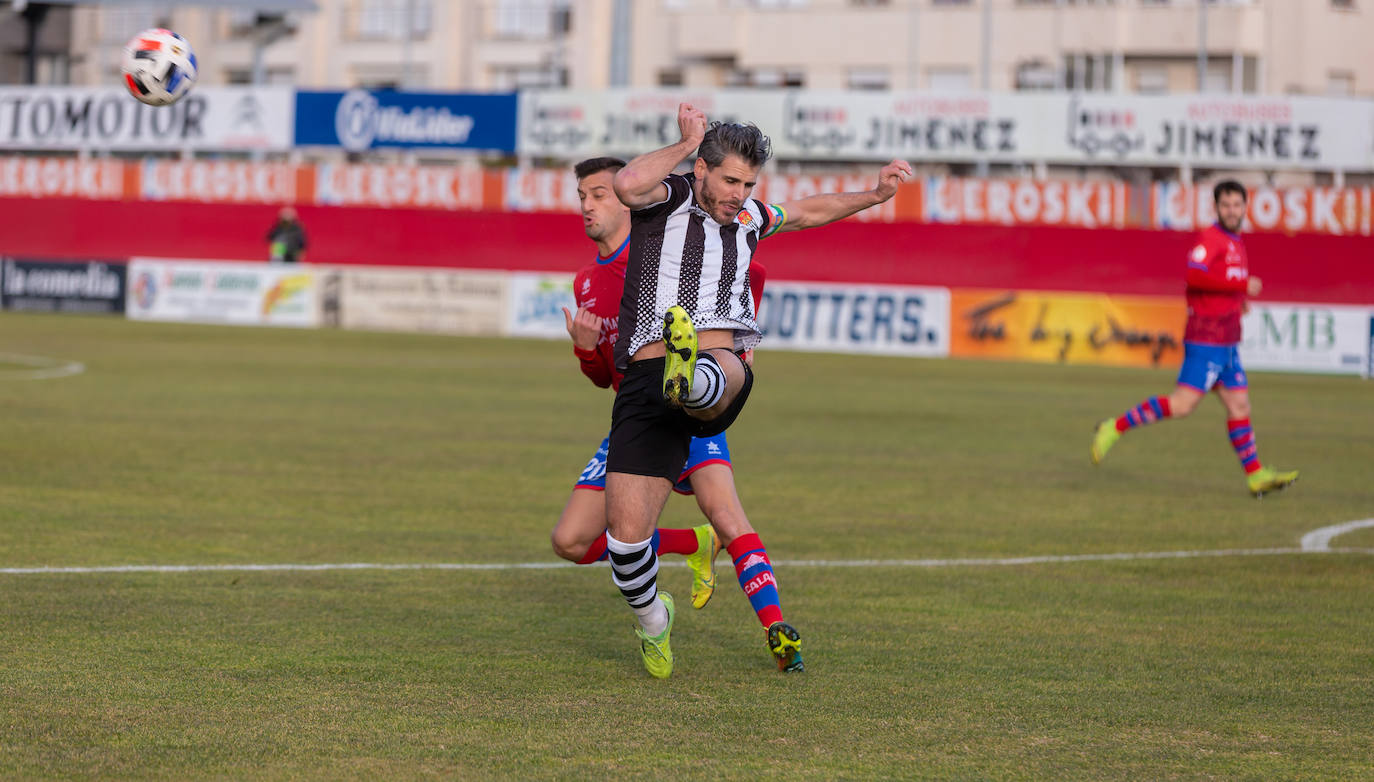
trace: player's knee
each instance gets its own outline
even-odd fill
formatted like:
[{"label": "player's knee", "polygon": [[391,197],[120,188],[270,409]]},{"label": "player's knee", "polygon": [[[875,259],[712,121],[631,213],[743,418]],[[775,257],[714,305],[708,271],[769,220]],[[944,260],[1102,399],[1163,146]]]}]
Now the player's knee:
[{"label": "player's knee", "polygon": [[578,562],[585,556],[590,546],[588,542],[577,540],[575,536],[563,531],[559,528],[555,528],[551,535],[551,543],[554,553],[561,558],[574,562]]},{"label": "player's knee", "polygon": [[733,540],[740,536],[754,531],[742,509],[735,503],[722,501],[715,503],[704,503],[700,504],[703,514],[710,522],[723,542]]},{"label": "player's knee", "polygon": [[1170,416],[1174,418],[1181,418],[1189,416],[1196,408],[1198,403],[1198,397],[1190,394],[1188,395],[1175,395],[1170,398]]},{"label": "player's knee", "polygon": [[1251,413],[1251,406],[1248,400],[1233,400],[1227,405],[1229,417],[1233,419],[1248,418]]}]

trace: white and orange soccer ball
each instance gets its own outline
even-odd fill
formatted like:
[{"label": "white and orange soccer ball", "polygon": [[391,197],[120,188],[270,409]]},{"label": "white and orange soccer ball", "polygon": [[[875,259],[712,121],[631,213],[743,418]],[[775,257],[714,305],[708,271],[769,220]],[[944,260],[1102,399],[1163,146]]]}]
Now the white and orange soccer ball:
[{"label": "white and orange soccer ball", "polygon": [[197,60],[188,42],[181,36],[169,30],[154,27],[139,33],[125,46],[121,65],[125,85],[133,97],[146,104],[157,106],[169,105],[184,97],[194,85],[197,77]]}]

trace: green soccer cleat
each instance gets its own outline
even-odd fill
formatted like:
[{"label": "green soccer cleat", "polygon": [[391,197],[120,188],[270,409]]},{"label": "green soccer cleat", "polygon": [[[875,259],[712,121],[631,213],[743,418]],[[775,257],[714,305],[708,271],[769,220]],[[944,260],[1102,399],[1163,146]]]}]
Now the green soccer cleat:
[{"label": "green soccer cleat", "polygon": [[1120,438],[1121,434],[1116,428],[1115,419],[1107,419],[1100,423],[1096,428],[1091,448],[1091,458],[1094,465],[1099,465],[1103,460],[1111,448]]},{"label": "green soccer cleat", "polygon": [[716,587],[716,578],[714,566],[714,560],[721,547],[720,540],[710,523],[693,528],[699,545],[696,552],[687,556],[686,561],[693,574],[691,593],[691,602],[694,609],[702,609],[710,599]]},{"label": "green soccer cleat", "polygon": [[640,640],[641,654],[646,670],[655,678],[666,679],[671,675],[673,668],[673,656],[670,646],[670,638],[675,612],[675,605],[672,597],[668,592],[658,591],[656,598],[664,603],[668,614],[668,624],[661,634],[651,637],[645,634],[641,627],[636,627],[635,632]]},{"label": "green soccer cleat", "polygon": [[805,670],[800,650],[801,644],[799,633],[789,624],[780,621],[772,624],[767,631],[767,641],[769,649],[776,661],[780,672],[804,672]]},{"label": "green soccer cleat", "polygon": [[674,305],[668,309],[664,317],[663,337],[666,349],[663,392],[665,401],[673,407],[683,407],[689,395],[697,357],[697,334],[691,318],[682,307]]},{"label": "green soccer cleat", "polygon": [[1249,490],[1255,498],[1260,498],[1268,493],[1282,490],[1295,482],[1299,475],[1298,471],[1279,472],[1269,468],[1262,468],[1246,477]]}]

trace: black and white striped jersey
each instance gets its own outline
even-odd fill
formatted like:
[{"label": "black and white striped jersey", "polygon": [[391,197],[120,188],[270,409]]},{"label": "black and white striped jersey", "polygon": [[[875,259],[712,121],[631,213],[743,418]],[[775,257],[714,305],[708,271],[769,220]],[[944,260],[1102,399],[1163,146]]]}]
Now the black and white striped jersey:
[{"label": "black and white striped jersey", "polygon": [[762,339],[750,287],[749,266],[759,239],[773,235],[787,219],[784,211],[776,205],[767,205],[756,199],[748,200],[730,225],[721,225],[696,203],[692,190],[694,175],[671,175],[664,180],[670,194],[666,200],[632,212],[630,245],[619,317],[619,336],[615,349],[616,366],[624,372],[630,357],[646,344],[662,339],[663,315],[670,306],[680,305],[689,313],[697,330],[733,329],[735,350],[751,350]]}]

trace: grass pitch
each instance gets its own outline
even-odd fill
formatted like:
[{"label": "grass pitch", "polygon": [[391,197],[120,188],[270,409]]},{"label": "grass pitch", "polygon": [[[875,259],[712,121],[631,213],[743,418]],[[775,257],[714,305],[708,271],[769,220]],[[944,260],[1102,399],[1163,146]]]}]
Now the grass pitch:
[{"label": "grass pitch", "polygon": [[[785,614],[803,633],[808,674],[783,678],[772,669],[761,630],[721,556],[721,589],[703,612],[680,600],[674,677],[652,681],[639,666],[629,614],[603,567],[538,570],[0,574],[0,777],[525,778],[1035,778],[1372,778],[1374,559],[1367,554],[1292,554],[999,566],[893,567],[788,566],[797,560],[940,559],[1294,547],[1304,531],[1374,515],[1374,386],[1353,379],[1253,373],[1254,419],[1263,462],[1304,471],[1293,490],[1258,502],[1248,497],[1215,399],[1190,418],[1131,432],[1099,469],[1087,460],[1092,425],[1172,386],[1172,372],[760,352],[755,396],[730,437],[743,503],[776,562]],[[147,564],[552,562],[546,537],[578,472],[608,428],[611,395],[586,383],[564,343],[146,324],[106,319],[0,313],[0,352],[83,361],[86,373],[56,380],[0,380],[0,568]],[[664,525],[697,524],[695,504],[673,498]],[[661,584],[685,599],[688,571],[667,567]],[[1339,537],[1336,546],[1374,549],[1374,529]]]}]

